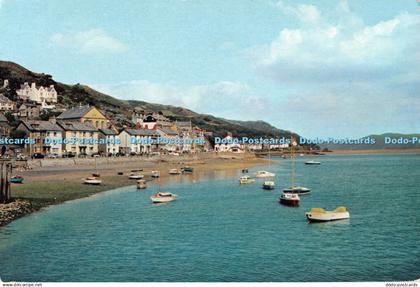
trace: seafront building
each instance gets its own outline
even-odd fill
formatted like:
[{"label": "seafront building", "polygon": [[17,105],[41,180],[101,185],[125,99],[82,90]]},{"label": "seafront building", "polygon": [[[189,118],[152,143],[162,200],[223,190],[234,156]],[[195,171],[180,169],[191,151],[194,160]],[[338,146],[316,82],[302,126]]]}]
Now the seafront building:
[{"label": "seafront building", "polygon": [[97,128],[93,127],[89,124],[77,122],[57,121],[57,124],[62,128],[63,132],[63,142],[62,146],[63,154],[67,155],[77,156],[84,155],[88,156],[98,154],[98,150],[99,136],[98,138],[99,131]]},{"label": "seafront building", "polygon": [[244,153],[245,151],[245,146],[241,143],[237,142],[236,143],[237,139],[233,137],[232,133],[229,132],[222,140],[222,143],[215,144],[214,149],[215,152],[225,152],[240,153]]},{"label": "seafront building", "polygon": [[136,155],[145,154],[149,154],[154,151],[157,151],[157,147],[158,147],[157,143],[153,143],[153,141],[156,141],[160,134],[155,130],[139,129],[126,129],[120,132],[119,137],[121,141],[120,148],[121,153],[126,155],[131,154],[138,154]]},{"label": "seafront building", "polygon": [[61,143],[63,130],[60,126],[55,123],[48,121],[24,120],[20,122],[16,130],[21,130],[26,132],[28,138],[32,140],[32,143],[25,144],[25,151],[30,155],[37,154],[41,154],[45,156],[52,155],[58,156],[62,156],[62,147]]},{"label": "seafront building", "polygon": [[91,125],[92,127],[99,128],[107,128],[109,124],[109,121],[105,115],[100,110],[93,106],[77,106],[65,111],[57,117],[57,120],[65,121],[70,122],[78,122]]},{"label": "seafront building", "polygon": [[101,155],[110,156],[114,156],[120,153],[120,140],[119,133],[113,129],[109,128],[105,128],[103,129],[99,129],[99,134],[98,134],[100,141],[98,146],[98,150]]}]

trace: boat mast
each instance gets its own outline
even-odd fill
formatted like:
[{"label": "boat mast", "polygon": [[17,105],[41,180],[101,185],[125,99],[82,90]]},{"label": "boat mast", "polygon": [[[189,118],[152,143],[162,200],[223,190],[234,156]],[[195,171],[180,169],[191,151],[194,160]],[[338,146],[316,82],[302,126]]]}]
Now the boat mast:
[{"label": "boat mast", "polygon": [[291,186],[294,187],[295,185],[295,164],[294,149],[294,145],[295,141],[293,135],[291,138],[291,153],[290,151],[291,159]]}]

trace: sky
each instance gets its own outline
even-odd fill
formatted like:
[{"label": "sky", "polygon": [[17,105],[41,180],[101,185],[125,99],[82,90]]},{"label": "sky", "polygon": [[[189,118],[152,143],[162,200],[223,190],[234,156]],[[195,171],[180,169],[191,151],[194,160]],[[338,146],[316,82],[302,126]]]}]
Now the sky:
[{"label": "sky", "polygon": [[82,83],[118,98],[181,106],[202,113],[238,120],[264,120],[281,129],[288,129],[310,138],[325,137],[354,138],[387,132],[420,133],[420,5],[414,0],[289,1],[283,0],[134,0],[130,1],[78,0],[0,0],[0,59],[16,62],[33,71],[51,74],[55,80],[70,84]]}]

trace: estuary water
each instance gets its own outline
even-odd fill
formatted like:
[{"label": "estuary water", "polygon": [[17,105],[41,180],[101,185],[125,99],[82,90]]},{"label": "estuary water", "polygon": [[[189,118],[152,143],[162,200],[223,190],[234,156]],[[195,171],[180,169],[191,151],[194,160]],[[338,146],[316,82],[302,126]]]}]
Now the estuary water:
[{"label": "estuary water", "polygon": [[[244,187],[238,184],[239,171],[173,176],[159,189],[177,194],[178,200],[166,205],[152,205],[149,198],[158,188],[155,184],[140,192],[133,187],[127,187],[59,205],[50,207],[14,222],[0,230],[0,278],[4,281],[244,281],[370,281],[413,280],[420,277],[420,155],[382,155],[329,155],[317,158],[323,163],[318,166],[304,166],[305,157],[298,157],[296,161],[297,183],[312,189],[312,194],[301,197],[301,207],[295,208],[282,206],[277,201],[282,189],[290,185],[290,160],[275,159],[278,164],[250,169],[250,174],[258,170],[268,170],[276,173],[276,190],[267,192],[261,189],[262,180]],[[352,219],[330,223],[308,224],[304,213],[314,206],[332,209],[341,205],[347,206]]]}]

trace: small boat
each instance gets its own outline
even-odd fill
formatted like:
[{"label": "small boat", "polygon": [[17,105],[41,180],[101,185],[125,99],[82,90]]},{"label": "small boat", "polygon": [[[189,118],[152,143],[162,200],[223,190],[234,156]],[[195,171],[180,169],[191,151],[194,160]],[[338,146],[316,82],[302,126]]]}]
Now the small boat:
[{"label": "small boat", "polygon": [[305,214],[307,218],[310,222],[325,222],[339,220],[349,219],[350,215],[346,208],[347,207],[342,206],[341,207],[337,207],[334,211],[327,211],[322,208],[311,208],[311,210]]},{"label": "small boat", "polygon": [[125,173],[121,172],[116,173],[119,175],[125,175],[123,174]]},{"label": "small boat", "polygon": [[271,173],[267,171],[260,171],[256,172],[255,176],[259,178],[262,178],[273,177],[276,175],[273,173]]},{"label": "small boat", "polygon": [[301,195],[309,194],[311,191],[311,190],[305,187],[297,186],[292,186],[292,187],[284,189],[283,190],[284,193],[300,194]]},{"label": "small boat", "polygon": [[143,179],[139,180],[137,182],[137,189],[146,189],[147,187],[146,181]]},{"label": "small boat", "polygon": [[154,178],[159,178],[160,176],[160,172],[156,170],[152,171],[151,177]]},{"label": "small boat", "polygon": [[133,173],[129,175],[129,179],[138,179],[136,180],[140,179],[143,179],[144,177],[144,175],[135,173]]},{"label": "small boat", "polygon": [[279,199],[279,203],[284,205],[289,206],[298,207],[300,202],[300,198],[298,194],[290,193],[283,193]]},{"label": "small boat", "polygon": [[275,188],[275,184],[274,181],[266,181],[262,184],[264,185],[262,186],[264,190],[273,190]]},{"label": "small boat", "polygon": [[92,177],[100,177],[100,174],[98,173],[92,173]]},{"label": "small boat", "polygon": [[193,168],[191,167],[182,167],[181,170],[183,173],[192,173],[193,172]]},{"label": "small boat", "polygon": [[132,173],[141,172],[143,171],[143,168],[139,168],[141,169],[135,169],[131,170]]},{"label": "small boat", "polygon": [[11,176],[10,181],[12,183],[23,183],[24,178],[21,176],[17,175],[12,177]]},{"label": "small boat", "polygon": [[301,152],[299,156],[302,157],[305,155],[302,153]]},{"label": "small boat", "polygon": [[249,184],[255,182],[255,179],[254,179],[249,176],[241,176],[239,179],[239,183],[242,184]]},{"label": "small boat", "polygon": [[178,169],[170,169],[169,172],[169,174],[173,175],[177,175],[182,174],[182,171]]},{"label": "small boat", "polygon": [[248,171],[249,173],[248,168],[244,168],[243,170],[242,168],[242,173],[248,173]]},{"label": "small boat", "polygon": [[321,162],[310,160],[311,161],[307,161],[306,160],[305,165],[320,165],[321,163]]},{"label": "small boat", "polygon": [[100,185],[102,182],[102,180],[101,180],[96,177],[88,177],[84,180],[84,184],[93,185]]},{"label": "small boat", "polygon": [[167,192],[159,192],[154,195],[150,197],[153,203],[165,203],[170,202],[176,200],[177,196],[177,195]]}]

